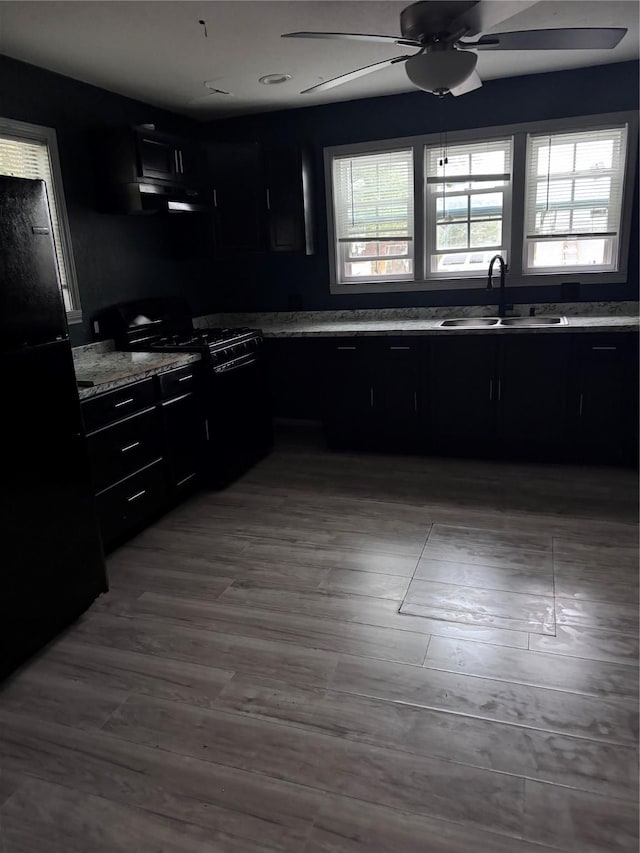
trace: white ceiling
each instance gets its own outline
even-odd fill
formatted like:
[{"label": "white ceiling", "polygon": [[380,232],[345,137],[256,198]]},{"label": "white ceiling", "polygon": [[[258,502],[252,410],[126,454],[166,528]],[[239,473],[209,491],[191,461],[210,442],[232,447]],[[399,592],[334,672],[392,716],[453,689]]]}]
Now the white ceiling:
[{"label": "white ceiling", "polygon": [[[229,2],[167,2],[82,0],[71,2],[11,2],[0,2],[0,52],[106,89],[203,120],[220,117],[413,91],[401,63],[321,94],[299,95],[300,89],[383,59],[414,52],[405,47],[337,41],[281,39],[281,33],[302,30],[358,32],[400,35],[399,14],[408,3],[382,0],[297,0],[293,2],[240,0]],[[515,3],[504,0],[482,0],[496,21],[517,6],[523,10],[487,31],[600,26],[623,26],[630,30],[614,50],[479,52],[478,70],[484,80],[616,62],[638,58],[638,0],[616,0]],[[258,77],[273,73],[291,74],[292,80],[278,86],[258,84]],[[207,94],[204,82],[232,92],[233,96]],[[208,37],[204,36],[200,20],[206,20]]]}]

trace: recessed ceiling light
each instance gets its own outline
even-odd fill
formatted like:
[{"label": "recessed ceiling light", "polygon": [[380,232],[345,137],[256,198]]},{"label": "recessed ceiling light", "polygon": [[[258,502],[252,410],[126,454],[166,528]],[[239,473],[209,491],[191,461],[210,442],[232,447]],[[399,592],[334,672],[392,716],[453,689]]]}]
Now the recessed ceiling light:
[{"label": "recessed ceiling light", "polygon": [[258,82],[265,85],[272,85],[284,83],[293,78],[290,74],[275,73],[263,76],[259,78]]}]

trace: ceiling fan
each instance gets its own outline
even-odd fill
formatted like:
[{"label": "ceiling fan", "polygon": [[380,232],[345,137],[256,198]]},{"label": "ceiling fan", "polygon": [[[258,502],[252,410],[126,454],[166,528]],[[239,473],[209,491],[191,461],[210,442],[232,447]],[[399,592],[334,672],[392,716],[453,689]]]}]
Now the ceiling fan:
[{"label": "ceiling fan", "polygon": [[472,50],[542,50],[613,49],[627,32],[626,28],[573,28],[529,30],[482,35],[475,41],[461,40],[482,32],[533,3],[502,2],[492,8],[503,8],[497,19],[486,13],[492,0],[421,0],[406,7],[400,14],[401,36],[341,33],[297,32],[283,34],[283,38],[339,39],[390,44],[419,48],[418,53],[386,59],[322,82],[302,91],[301,94],[327,90],[404,61],[407,75],[415,86],[439,96],[449,93],[458,96],[479,88],[483,83],[475,69],[478,57]]}]

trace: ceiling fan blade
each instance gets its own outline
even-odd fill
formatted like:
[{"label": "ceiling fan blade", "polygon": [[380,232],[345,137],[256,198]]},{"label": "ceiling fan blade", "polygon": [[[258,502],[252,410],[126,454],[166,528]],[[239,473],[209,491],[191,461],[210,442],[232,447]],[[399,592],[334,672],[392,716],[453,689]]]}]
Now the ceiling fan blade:
[{"label": "ceiling fan blade", "polygon": [[411,57],[407,55],[384,60],[365,67],[360,68],[334,78],[322,82],[307,89],[303,90],[300,94],[305,94],[330,89],[392,65],[401,62],[405,61]]},{"label": "ceiling fan blade", "polygon": [[450,91],[452,95],[457,96],[463,95],[482,87],[483,83],[477,71],[473,71],[471,75],[461,85],[451,89]]},{"label": "ceiling fan blade", "polygon": [[422,42],[412,39],[408,39],[401,36],[392,36],[369,34],[333,33],[309,32],[294,32],[282,34],[281,37],[288,38],[338,39],[356,41],[374,42],[388,44],[396,44],[406,46],[422,47]]},{"label": "ceiling fan blade", "polygon": [[529,7],[536,4],[537,0],[480,0],[465,10],[449,23],[448,30],[453,33],[464,30],[470,35],[485,33],[495,26],[505,21]]},{"label": "ceiling fan blade", "polygon": [[[490,34],[482,37],[472,45],[475,49],[482,50],[561,50],[584,49],[614,49],[627,32],[627,28],[563,28],[555,29],[531,30]],[[464,47],[469,46],[462,41],[459,46]]]}]

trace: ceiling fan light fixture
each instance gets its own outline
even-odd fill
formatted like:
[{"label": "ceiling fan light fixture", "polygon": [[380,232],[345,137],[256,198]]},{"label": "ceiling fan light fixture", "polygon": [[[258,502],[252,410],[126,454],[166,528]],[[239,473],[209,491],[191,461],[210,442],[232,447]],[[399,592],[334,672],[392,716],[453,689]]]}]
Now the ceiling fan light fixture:
[{"label": "ceiling fan light fixture", "polygon": [[475,70],[478,58],[476,54],[471,52],[451,48],[444,50],[430,50],[413,56],[406,61],[405,68],[408,77],[418,88],[439,95],[443,95],[465,82]]}]

